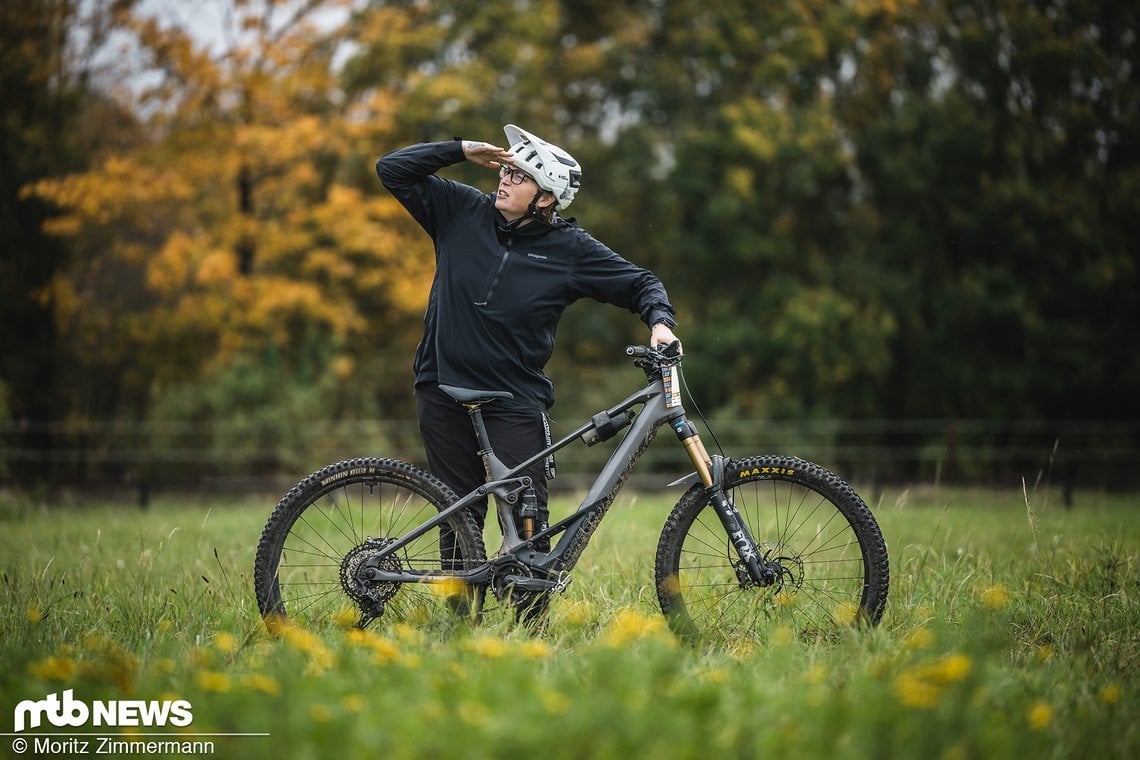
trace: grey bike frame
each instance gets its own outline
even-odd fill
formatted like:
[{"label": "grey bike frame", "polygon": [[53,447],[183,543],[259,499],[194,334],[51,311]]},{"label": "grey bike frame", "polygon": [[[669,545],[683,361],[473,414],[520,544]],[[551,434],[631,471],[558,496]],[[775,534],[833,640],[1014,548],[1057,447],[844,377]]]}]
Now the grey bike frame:
[{"label": "grey bike frame", "polygon": [[[435,582],[442,578],[456,578],[472,583],[486,582],[497,559],[511,554],[530,567],[567,573],[572,569],[606,509],[660,426],[669,421],[688,452],[698,472],[675,483],[703,482],[709,494],[709,499],[750,576],[758,584],[769,585],[775,577],[758,553],[756,542],[723,490],[724,459],[705,453],[677,395],[674,404],[667,404],[663,377],[659,370],[646,386],[606,412],[611,418],[642,404],[641,409],[595,479],[576,512],[526,540],[519,538],[510,510],[516,494],[530,484],[530,477],[519,474],[596,428],[594,421],[582,425],[569,435],[510,469],[497,458],[487,439],[478,402],[469,405],[473,423],[484,447],[481,451],[489,473],[489,480],[401,537],[381,548],[369,561],[371,582]],[[392,571],[382,568],[382,561],[477,500],[494,494],[504,532],[503,544],[495,555],[472,570],[443,572]],[[533,549],[537,540],[563,532],[553,551],[544,554]]]},{"label": "grey bike frame", "polygon": [[[560,560],[567,547],[583,526],[588,515],[608,500],[620,486],[624,475],[639,459],[647,443],[663,423],[685,417],[683,406],[666,407],[663,382],[659,377],[606,412],[612,417],[642,404],[641,409],[597,476],[578,509],[570,516],[527,540],[519,539],[512,519],[504,519],[504,541],[497,555],[508,554],[532,545],[536,539],[566,530],[553,552],[534,564],[539,567],[548,566]],[[576,442],[582,435],[595,428],[594,422],[584,424],[563,438],[514,467],[505,466],[492,450],[482,452],[490,470],[491,479],[376,553],[375,563],[396,552],[484,496],[494,495],[501,514],[513,501],[512,496],[528,484],[530,479],[519,474],[552,454]],[[411,582],[429,580],[424,574],[404,571],[396,572],[380,569],[373,579],[377,582]],[[436,577],[443,575],[469,580],[479,580],[481,567],[474,570],[430,574]],[[531,561],[539,556],[532,552]]]}]

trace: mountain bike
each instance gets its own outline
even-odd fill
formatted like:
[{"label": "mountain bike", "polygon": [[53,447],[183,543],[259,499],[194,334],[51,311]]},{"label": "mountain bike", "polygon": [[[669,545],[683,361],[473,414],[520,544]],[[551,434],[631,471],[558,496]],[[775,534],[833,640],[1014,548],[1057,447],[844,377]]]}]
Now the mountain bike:
[{"label": "mountain bike", "polygon": [[[516,466],[507,467],[496,455],[483,420],[482,408],[512,394],[440,386],[469,412],[487,475],[485,484],[460,497],[436,477],[412,464],[389,458],[357,458],[329,465],[302,480],[280,500],[266,523],[255,554],[254,583],[260,613],[271,626],[285,617],[295,624],[367,626],[378,620],[423,624],[440,616],[478,618],[488,609],[487,592],[522,620],[543,619],[551,598],[566,589],[573,569],[631,472],[662,426],[671,427],[694,469],[669,485],[686,489],[665,520],[657,546],[654,567],[657,598],[671,630],[685,642],[731,641],[755,636],[769,621],[784,620],[804,635],[827,635],[840,627],[877,624],[883,614],[888,590],[888,556],[883,536],[870,510],[854,489],[829,470],[793,456],[763,455],[735,459],[708,452],[682,404],[679,344],[662,349],[630,345],[625,352],[645,374],[647,385]],[[571,444],[592,445],[614,438],[626,428],[575,511],[547,526],[538,520],[531,479],[521,473]],[[503,535],[501,547],[488,557],[481,532],[466,507],[487,496],[493,497]]]}]

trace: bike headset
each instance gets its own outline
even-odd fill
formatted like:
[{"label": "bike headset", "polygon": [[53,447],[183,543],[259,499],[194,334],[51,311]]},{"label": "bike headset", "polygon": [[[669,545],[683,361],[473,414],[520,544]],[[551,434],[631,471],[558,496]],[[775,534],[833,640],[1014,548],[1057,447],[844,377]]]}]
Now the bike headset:
[{"label": "bike headset", "polygon": [[581,166],[568,152],[512,124],[503,126],[513,156],[513,165],[534,179],[540,190],[529,204],[527,216],[541,218],[537,203],[543,190],[552,193],[555,198],[554,210],[563,211],[571,204],[581,184]]}]

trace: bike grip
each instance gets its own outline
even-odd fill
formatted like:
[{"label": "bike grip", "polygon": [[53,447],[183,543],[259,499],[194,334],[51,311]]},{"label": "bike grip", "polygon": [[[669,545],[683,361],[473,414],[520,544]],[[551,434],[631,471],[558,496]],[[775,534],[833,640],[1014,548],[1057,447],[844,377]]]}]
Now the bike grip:
[{"label": "bike grip", "polygon": [[648,355],[648,350],[643,346],[627,346],[625,349],[627,356],[642,357]]}]

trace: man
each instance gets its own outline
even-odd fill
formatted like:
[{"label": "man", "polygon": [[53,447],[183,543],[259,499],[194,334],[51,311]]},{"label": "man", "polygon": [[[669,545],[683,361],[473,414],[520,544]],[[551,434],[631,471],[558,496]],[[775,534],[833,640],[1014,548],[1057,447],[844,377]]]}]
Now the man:
[{"label": "man", "polygon": [[[652,273],[625,260],[559,213],[568,208],[580,186],[581,168],[568,152],[513,125],[504,127],[510,150],[486,143],[462,140],[414,145],[382,156],[376,163],[381,183],[401,202],[435,242],[436,271],[424,320],[424,334],[414,361],[418,417],[430,470],[461,496],[484,481],[484,470],[466,410],[437,387],[441,384],[488,391],[510,391],[514,398],[497,400],[484,407],[484,416],[495,451],[506,466],[514,466],[549,444],[549,428],[544,412],[554,403],[553,385],[543,370],[552,353],[558,323],[566,306],[584,296],[631,310],[651,328],[651,346],[674,343],[675,312],[660,281]],[[438,170],[465,160],[500,172],[497,190],[491,194],[436,176]],[[540,463],[530,470],[539,507],[538,531],[546,527],[548,517],[546,472]],[[480,528],[485,521],[486,500],[471,509]]]}]

